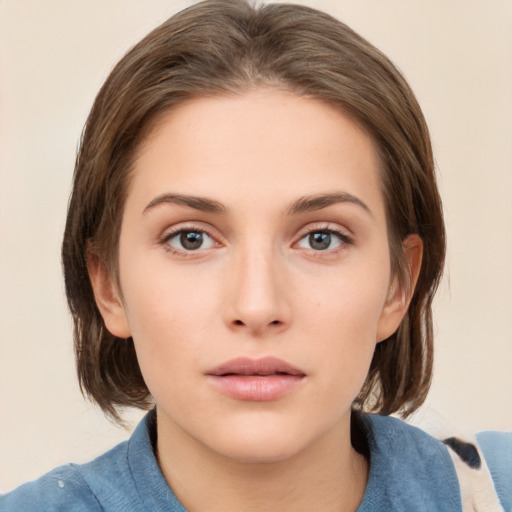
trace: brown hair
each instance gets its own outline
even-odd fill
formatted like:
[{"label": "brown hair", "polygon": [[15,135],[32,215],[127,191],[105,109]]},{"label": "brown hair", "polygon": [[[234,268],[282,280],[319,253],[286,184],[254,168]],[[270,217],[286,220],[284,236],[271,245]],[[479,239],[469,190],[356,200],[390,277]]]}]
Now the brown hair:
[{"label": "brown hair", "polygon": [[435,180],[433,156],[427,126],[417,101],[402,75],[382,53],[344,24],[324,13],[302,6],[286,4],[252,5],[244,0],[206,0],[180,12],[158,27],[126,54],[113,70],[98,94],[86,124],[77,158],[62,251],[67,296],[74,323],[75,348],[79,380],[82,390],[113,418],[119,419],[118,409],[125,406],[148,407],[152,401],[139,368],[132,339],[121,340],[108,333],[95,302],[86,266],[88,247],[92,247],[111,274],[117,276],[117,252],[124,202],[134,156],[158,116],[185,99],[203,95],[237,94],[256,87],[278,87],[299,95],[319,99],[351,116],[371,135],[380,158],[383,189],[386,203],[392,270],[402,282],[406,282],[408,274],[401,243],[408,234],[416,233],[423,239],[424,249],[421,272],[406,316],[396,333],[377,345],[366,381],[353,407],[387,414],[400,411],[406,416],[424,402],[431,381],[433,342],[431,304],[443,268],[445,249],[445,236],[441,204]]}]

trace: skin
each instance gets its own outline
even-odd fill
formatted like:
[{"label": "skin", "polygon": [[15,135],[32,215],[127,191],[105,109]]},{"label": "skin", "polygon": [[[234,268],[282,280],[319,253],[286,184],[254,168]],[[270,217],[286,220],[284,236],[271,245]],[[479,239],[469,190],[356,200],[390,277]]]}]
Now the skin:
[{"label": "skin", "polygon": [[[376,343],[393,334],[406,311],[411,290],[404,290],[391,275],[384,200],[380,186],[379,165],[371,139],[348,117],[320,102],[273,90],[258,90],[236,96],[194,99],[178,105],[161,118],[138,153],[123,215],[119,255],[119,288],[95,258],[88,263],[96,298],[108,329],[119,338],[133,337],[143,375],[158,407],[158,458],[163,474],[189,511],[246,510],[355,510],[363,497],[369,464],[350,444],[350,408],[366,377]],[[276,356],[302,370],[305,376],[292,391],[274,400],[260,402],[235,399],[218,392],[206,375],[213,367],[239,356],[254,358]],[[403,243],[414,286],[421,260],[421,240],[414,234]],[[202,246],[188,251],[181,242],[183,229],[192,237],[204,232]],[[208,199],[219,211],[202,211],[191,200],[175,199],[175,195]],[[309,208],[297,207],[301,199],[329,196],[328,204],[309,203]],[[330,240],[325,248],[312,244],[311,233]]]}]

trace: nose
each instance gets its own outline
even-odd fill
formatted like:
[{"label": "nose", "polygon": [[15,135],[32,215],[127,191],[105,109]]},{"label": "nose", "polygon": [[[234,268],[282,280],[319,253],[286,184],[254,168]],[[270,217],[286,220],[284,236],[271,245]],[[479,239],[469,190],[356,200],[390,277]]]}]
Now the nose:
[{"label": "nose", "polygon": [[236,265],[228,279],[230,280],[229,295],[226,302],[225,313],[225,320],[231,330],[243,331],[253,336],[263,336],[267,334],[281,332],[287,328],[291,319],[291,310],[288,298],[289,292],[286,281],[286,272],[278,257],[270,251],[249,251],[238,255]]}]

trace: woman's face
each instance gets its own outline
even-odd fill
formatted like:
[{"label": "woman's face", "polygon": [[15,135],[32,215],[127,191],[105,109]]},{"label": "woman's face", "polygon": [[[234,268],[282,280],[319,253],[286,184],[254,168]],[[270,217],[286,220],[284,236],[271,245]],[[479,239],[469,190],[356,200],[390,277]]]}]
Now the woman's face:
[{"label": "woman's face", "polygon": [[[119,337],[133,337],[142,373],[158,407],[159,434],[176,435],[199,447],[234,459],[248,461],[285,460],[334,433],[349,433],[350,408],[365,379],[376,344],[393,333],[405,312],[405,298],[391,276],[384,202],[380,185],[379,166],[371,140],[353,121],[321,102],[269,89],[236,96],[194,99],[176,106],[161,119],[139,152],[128,191],[120,237],[118,294],[106,275],[92,280],[108,329]],[[111,297],[105,290],[112,285]]]}]

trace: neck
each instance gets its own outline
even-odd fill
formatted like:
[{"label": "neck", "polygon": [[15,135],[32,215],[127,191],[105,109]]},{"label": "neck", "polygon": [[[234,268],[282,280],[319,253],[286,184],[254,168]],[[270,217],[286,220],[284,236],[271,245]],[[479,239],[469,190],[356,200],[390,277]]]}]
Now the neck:
[{"label": "neck", "polygon": [[263,463],[245,462],[226,457],[193,440],[174,424],[170,424],[159,416],[157,431],[157,457],[164,476],[178,498],[189,512],[226,512],[243,510],[248,512],[292,510],[296,512],[319,510],[330,512],[355,511],[363,497],[368,475],[368,464],[365,458],[354,450],[350,442],[350,417],[347,425],[342,423],[300,452],[284,460]]}]

